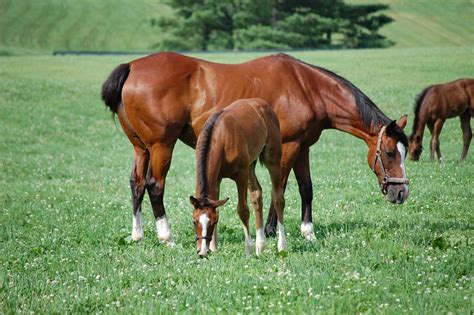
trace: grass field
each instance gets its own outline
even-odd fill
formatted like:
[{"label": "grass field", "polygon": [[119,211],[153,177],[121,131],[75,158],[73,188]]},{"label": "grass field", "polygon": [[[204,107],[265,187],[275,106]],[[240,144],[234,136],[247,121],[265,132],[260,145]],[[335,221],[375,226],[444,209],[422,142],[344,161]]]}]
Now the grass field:
[{"label": "grass field", "polygon": [[[151,51],[162,35],[152,22],[161,16],[172,14],[172,10],[160,0],[83,0],[79,1],[69,0],[0,0],[0,55],[18,55],[48,53],[54,50],[103,50],[126,51]],[[399,0],[349,0],[348,3],[372,3],[377,2],[390,4],[390,9],[386,13],[395,18],[394,22],[382,28],[381,32],[396,43],[396,47],[407,47],[470,46],[474,45],[474,26],[472,22],[474,14],[474,3],[470,0],[419,0],[415,1]]]},{"label": "grass field", "polygon": [[[170,249],[157,241],[150,207],[146,198],[144,212],[145,241],[138,243],[130,242],[131,211],[128,183],[132,151],[119,126],[111,118],[99,98],[100,86],[115,65],[135,57],[74,57],[26,56],[0,58],[0,283],[0,313],[125,313],[130,314],[182,312],[281,313],[442,313],[469,314],[472,310],[474,195],[474,150],[463,165],[458,162],[462,146],[458,119],[448,120],[441,136],[441,149],[445,158],[443,163],[431,163],[425,151],[419,163],[407,162],[411,193],[405,205],[397,206],[385,201],[366,162],[366,147],[362,141],[338,131],[325,131],[310,153],[314,188],[314,218],[317,240],[309,244],[299,236],[299,200],[295,178],[291,176],[286,196],[288,255],[277,255],[275,240],[267,240],[268,248],[260,258],[245,256],[242,231],[236,212],[236,192],[232,182],[224,181],[222,195],[231,198],[221,211],[220,228],[220,251],[204,260],[196,257],[188,196],[194,192],[194,151],[178,143],[167,182],[165,201],[177,246]],[[459,48],[431,48],[294,53],[298,58],[336,71],[360,87],[393,119],[408,112],[411,128],[413,99],[426,85],[474,75],[472,47]],[[213,61],[239,62],[258,56],[254,54],[208,54],[199,56]],[[267,208],[269,181],[266,172],[258,168]]]}]

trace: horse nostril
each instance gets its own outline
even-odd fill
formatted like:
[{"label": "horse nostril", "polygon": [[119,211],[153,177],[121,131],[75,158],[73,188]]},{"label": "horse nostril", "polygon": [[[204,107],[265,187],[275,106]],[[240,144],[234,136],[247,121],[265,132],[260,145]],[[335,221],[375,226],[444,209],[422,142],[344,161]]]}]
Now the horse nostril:
[{"label": "horse nostril", "polygon": [[398,194],[397,195],[397,203],[402,203],[404,200],[404,192],[403,190],[399,190]]}]

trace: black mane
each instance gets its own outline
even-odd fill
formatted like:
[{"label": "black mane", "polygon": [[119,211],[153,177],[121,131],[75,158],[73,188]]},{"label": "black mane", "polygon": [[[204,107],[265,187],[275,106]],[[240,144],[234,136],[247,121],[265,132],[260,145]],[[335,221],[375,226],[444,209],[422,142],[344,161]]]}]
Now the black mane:
[{"label": "black mane", "polygon": [[423,89],[421,93],[417,95],[414,110],[414,120],[412,132],[412,135],[414,135],[416,131],[417,127],[419,123],[419,113],[424,99],[427,93],[432,86],[429,86],[424,89]]},{"label": "black mane", "polygon": [[209,117],[200,133],[196,147],[196,158],[197,156],[196,166],[197,180],[198,178],[200,188],[199,197],[203,198],[207,197],[207,160],[212,134],[213,128],[223,111],[222,110],[213,114]]}]

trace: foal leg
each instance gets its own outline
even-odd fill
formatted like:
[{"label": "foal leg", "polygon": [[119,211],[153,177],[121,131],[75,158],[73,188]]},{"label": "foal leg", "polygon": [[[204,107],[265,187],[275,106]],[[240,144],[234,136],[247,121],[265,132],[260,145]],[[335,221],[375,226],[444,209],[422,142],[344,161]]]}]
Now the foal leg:
[{"label": "foal leg", "polygon": [[241,171],[236,179],[237,188],[238,192],[238,203],[237,208],[238,214],[241,220],[243,227],[245,239],[245,247],[247,254],[251,255],[253,251],[253,242],[249,230],[249,209],[247,203],[247,192],[248,174],[248,170],[244,170],[246,171]]},{"label": "foal leg", "polygon": [[435,157],[439,161],[441,158],[440,146],[439,137],[440,134],[445,120],[439,119],[435,121],[433,128],[432,137],[430,145],[431,153],[431,157],[432,161]]},{"label": "foal leg", "polygon": [[[218,243],[217,235],[218,223],[216,223],[213,233],[212,238],[210,243],[209,248],[212,252],[216,252],[217,251]],[[216,198],[214,199],[219,200],[220,192],[220,186],[221,182],[220,180],[217,184]]]},{"label": "foal leg", "polygon": [[461,126],[463,133],[463,149],[461,157],[461,161],[464,161],[467,155],[472,137],[472,132],[470,124],[471,115],[470,114],[469,110],[468,108],[460,117],[461,122]]},{"label": "foal leg", "polygon": [[133,215],[132,230],[132,240],[137,241],[143,239],[144,235],[142,226],[141,221],[141,204],[144,196],[145,188],[145,174],[148,166],[149,160],[149,155],[147,150],[139,147],[134,147],[134,160],[130,180],[130,186],[132,194]]},{"label": "foal leg", "polygon": [[256,256],[260,255],[263,251],[265,247],[265,237],[263,229],[263,218],[262,211],[263,207],[262,194],[262,189],[255,174],[256,161],[249,167],[249,178],[248,182],[249,186],[248,189],[250,196],[251,201],[255,212],[256,236]]},{"label": "foal leg", "polygon": [[[289,173],[293,166],[300,149],[300,144],[297,142],[291,142],[282,144],[282,148],[281,165],[280,163],[281,171],[281,178],[280,183],[284,194],[286,187]],[[271,203],[265,227],[265,235],[268,237],[272,237],[276,236],[277,214],[275,209]]]},{"label": "foal leg", "polygon": [[301,223],[300,228],[301,234],[306,240],[311,241],[316,239],[314,234],[312,220],[312,206],[313,192],[312,183],[310,175],[309,156],[309,148],[305,146],[300,152],[293,168],[298,184],[300,194],[301,198]]},{"label": "foal leg", "polygon": [[169,245],[174,245],[171,236],[171,232],[164,207],[163,200],[165,185],[165,179],[171,163],[172,153],[174,142],[173,145],[160,143],[155,143],[150,150],[150,166],[146,186],[148,192],[154,215],[156,221],[157,235],[160,242],[166,243]]},{"label": "foal leg", "polygon": [[269,161],[266,165],[270,175],[272,183],[271,203],[276,210],[278,221],[278,240],[277,247],[279,252],[286,250],[286,237],[284,227],[284,205],[285,207],[284,192],[281,182],[281,171],[279,163],[276,161]]}]

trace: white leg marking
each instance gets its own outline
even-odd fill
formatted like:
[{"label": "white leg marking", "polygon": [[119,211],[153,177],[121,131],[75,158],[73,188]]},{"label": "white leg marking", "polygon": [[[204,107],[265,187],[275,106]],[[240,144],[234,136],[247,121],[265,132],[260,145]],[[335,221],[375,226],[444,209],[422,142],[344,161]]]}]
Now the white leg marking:
[{"label": "white leg marking", "polygon": [[[400,142],[397,143],[397,148],[400,154],[401,158],[401,162],[400,166],[402,170],[403,176],[405,179],[406,177],[405,158],[406,150],[404,145]],[[405,183],[404,185],[404,188],[407,193],[408,193],[408,187]]]},{"label": "white leg marking", "polygon": [[301,233],[301,234],[306,240],[311,241],[315,240],[316,238],[313,231],[313,226],[312,222],[306,223],[302,222],[300,227]]},{"label": "white leg marking", "polygon": [[253,251],[253,242],[251,237],[249,233],[247,228],[244,226],[243,225],[245,240],[245,248],[248,255],[252,255]]},{"label": "white leg marking", "polygon": [[285,250],[286,250],[286,238],[284,229],[284,225],[279,222],[278,223],[278,251],[281,252]]},{"label": "white leg marking", "polygon": [[171,232],[168,221],[166,215],[164,216],[156,219],[156,225],[158,238],[160,242],[173,246],[174,244],[171,237]]},{"label": "white leg marking", "polygon": [[[209,216],[208,218],[207,214],[203,214],[199,217],[199,221],[201,225],[202,230],[201,237],[205,237],[204,238],[207,236],[207,225],[209,221]],[[206,239],[201,239],[201,248],[199,254],[201,256],[206,256],[208,251],[207,245],[207,241]]]},{"label": "white leg marking", "polygon": [[217,250],[218,245],[217,236],[217,231],[218,225],[216,222],[214,229],[211,242],[210,243],[210,249],[212,252],[216,252]]},{"label": "white leg marking", "polygon": [[141,211],[137,211],[136,214],[133,215],[132,230],[132,240],[137,241],[138,241],[142,240],[144,236],[143,229],[141,223]]},{"label": "white leg marking", "polygon": [[256,255],[259,256],[263,251],[265,247],[265,237],[263,228],[259,228],[261,229],[257,229],[256,234]]}]

